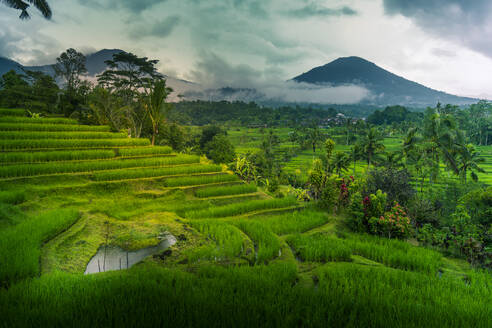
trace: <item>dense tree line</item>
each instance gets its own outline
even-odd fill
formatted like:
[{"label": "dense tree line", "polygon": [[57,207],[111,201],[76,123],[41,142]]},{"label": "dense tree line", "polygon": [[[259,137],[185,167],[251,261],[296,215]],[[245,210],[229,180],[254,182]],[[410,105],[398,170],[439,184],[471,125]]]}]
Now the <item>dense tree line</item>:
[{"label": "dense tree line", "polygon": [[266,126],[270,127],[279,126],[288,126],[292,127],[308,123],[314,120],[321,122],[328,119],[335,117],[338,112],[334,109],[321,109],[298,107],[285,107],[273,108],[260,106],[253,102],[247,103],[240,101],[231,102],[225,101],[216,102],[204,101],[182,101],[176,104],[176,111],[170,115],[170,120],[180,124],[190,125],[225,124],[236,126]]}]

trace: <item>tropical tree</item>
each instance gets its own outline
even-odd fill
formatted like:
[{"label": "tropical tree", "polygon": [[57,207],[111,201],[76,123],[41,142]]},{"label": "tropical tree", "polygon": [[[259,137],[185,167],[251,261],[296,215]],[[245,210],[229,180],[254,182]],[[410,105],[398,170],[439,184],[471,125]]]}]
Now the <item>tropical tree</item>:
[{"label": "tropical tree", "polygon": [[362,145],[359,142],[355,144],[350,148],[350,159],[352,160],[353,166],[353,174],[355,177],[356,167],[356,162],[359,160],[364,158],[362,150],[364,150],[363,149]]},{"label": "tropical tree", "polygon": [[392,151],[394,152],[385,152],[380,160],[378,160],[379,164],[387,168],[399,168],[403,166],[402,159],[403,156],[401,152],[397,151]]},{"label": "tropical tree", "polygon": [[142,100],[142,90],[147,91],[143,93],[148,95],[148,90],[153,81],[159,80],[164,78],[162,74],[158,73],[155,66],[159,60],[150,60],[146,57],[139,57],[131,53],[124,52],[120,52],[113,55],[111,60],[105,61],[107,68],[103,73],[97,76],[99,85],[109,89],[113,93],[122,98],[124,103],[125,115],[129,123],[133,136],[139,137],[147,121],[147,110],[144,108]]},{"label": "tropical tree", "polygon": [[2,3],[11,8],[22,11],[19,17],[21,19],[29,19],[30,17],[29,13],[28,13],[27,9],[32,5],[40,11],[44,18],[49,19],[51,18],[52,14],[51,8],[46,0],[1,0]]},{"label": "tropical tree", "polygon": [[95,123],[103,125],[110,125],[113,131],[117,131],[122,128],[125,122],[124,108],[120,98],[111,93],[109,90],[101,87],[96,87],[93,91],[89,98],[89,106],[91,110],[92,117],[89,118],[96,122]]},{"label": "tropical tree", "polygon": [[323,136],[323,135],[317,124],[313,124],[313,126],[312,127],[307,129],[305,137],[307,142],[312,146],[312,149],[314,153],[316,152],[316,148],[319,143],[322,142]]},{"label": "tropical tree", "polygon": [[69,48],[64,52],[56,59],[57,63],[52,66],[56,77],[61,77],[65,82],[68,93],[71,94],[77,89],[77,87],[81,80],[80,78],[83,74],[87,73],[86,64],[86,57],[81,53],[72,48]]},{"label": "tropical tree", "polygon": [[339,177],[342,171],[347,171],[350,164],[350,156],[346,153],[342,151],[336,151],[333,156],[331,160],[331,166],[335,171],[335,172]]},{"label": "tropical tree", "polygon": [[424,146],[429,153],[434,164],[434,169],[431,177],[435,180],[439,172],[439,166],[441,159],[455,174],[459,174],[459,172],[455,157],[459,144],[461,143],[463,138],[460,132],[457,130],[455,122],[451,114],[440,114],[439,106],[435,109],[428,108],[424,120],[424,127],[423,132]]},{"label": "tropical tree", "polygon": [[368,165],[368,169],[369,169],[376,154],[380,153],[380,152],[384,151],[385,147],[383,143],[383,138],[379,131],[375,127],[371,127],[361,139],[361,144],[363,153]]},{"label": "tropical tree", "polygon": [[460,149],[458,161],[458,166],[459,174],[465,185],[467,181],[467,174],[469,171],[473,180],[477,182],[478,178],[476,172],[484,173],[484,170],[478,166],[481,163],[485,162],[485,159],[480,157],[480,154],[475,148],[472,144],[468,144]]},{"label": "tropical tree", "polygon": [[154,146],[156,137],[159,132],[158,129],[159,125],[163,123],[167,119],[167,114],[171,108],[171,104],[166,103],[166,99],[173,90],[166,86],[166,79],[157,79],[159,80],[154,80],[147,85],[146,94],[142,98],[142,103],[145,110],[151,122],[152,128],[152,137],[151,142]]},{"label": "tropical tree", "polygon": [[257,181],[259,177],[258,175],[257,168],[252,161],[249,160],[247,156],[238,155],[234,163],[233,169],[236,174],[244,180],[246,180],[249,184],[253,179],[253,181]]}]

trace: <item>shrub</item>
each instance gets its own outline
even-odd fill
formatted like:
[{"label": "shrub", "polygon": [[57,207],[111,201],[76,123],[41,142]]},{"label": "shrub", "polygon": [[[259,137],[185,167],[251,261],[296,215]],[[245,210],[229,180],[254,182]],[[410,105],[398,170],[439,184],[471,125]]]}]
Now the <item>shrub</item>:
[{"label": "shrub", "polygon": [[387,212],[379,217],[372,217],[369,219],[370,233],[376,234],[390,238],[405,238],[410,235],[411,231],[410,219],[405,215],[407,215],[403,208],[398,204],[396,203],[389,212]]},{"label": "shrub", "polygon": [[387,194],[388,206],[390,206],[396,202],[405,206],[414,193],[414,189],[410,183],[411,181],[411,174],[405,169],[400,170],[393,168],[381,168],[371,170],[367,179],[365,191],[366,194],[373,194],[380,190]]},{"label": "shrub", "polygon": [[235,156],[235,152],[234,147],[227,137],[224,135],[221,134],[214,136],[212,140],[206,143],[204,147],[204,152],[208,158],[214,161],[214,163],[220,164],[221,163],[230,163],[234,160]]}]

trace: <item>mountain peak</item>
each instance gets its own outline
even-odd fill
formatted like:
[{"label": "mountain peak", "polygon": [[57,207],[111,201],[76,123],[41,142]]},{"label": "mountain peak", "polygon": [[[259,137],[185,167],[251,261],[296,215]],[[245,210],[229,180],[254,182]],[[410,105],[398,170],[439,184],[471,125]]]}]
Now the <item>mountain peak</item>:
[{"label": "mountain peak", "polygon": [[308,83],[334,86],[353,85],[364,87],[371,93],[371,97],[367,101],[371,103],[395,104],[415,106],[419,107],[432,106],[438,102],[460,104],[468,104],[477,100],[455,96],[443,92],[432,89],[394,74],[361,57],[353,56],[348,57],[341,57],[325,65],[314,68],[307,72],[293,78],[294,81]]}]

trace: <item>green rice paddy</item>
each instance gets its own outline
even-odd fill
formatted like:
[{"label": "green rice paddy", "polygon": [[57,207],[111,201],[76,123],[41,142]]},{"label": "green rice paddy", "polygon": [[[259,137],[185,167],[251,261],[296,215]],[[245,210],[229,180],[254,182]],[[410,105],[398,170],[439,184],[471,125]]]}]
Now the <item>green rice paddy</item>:
[{"label": "green rice paddy", "polygon": [[[221,166],[213,164],[203,157],[175,154],[167,147],[150,147],[148,140],[116,137],[83,140],[84,133],[109,133],[107,127],[95,128],[81,125],[68,129],[77,122],[62,118],[31,119],[20,114],[22,110],[0,110],[0,135],[8,136],[14,130],[19,139],[0,139],[0,327],[105,327],[109,326],[270,327],[492,327],[492,280],[489,273],[473,269],[465,262],[407,242],[349,233],[343,215],[335,216],[290,198],[273,198],[254,185],[245,184]],[[84,275],[86,265],[101,247],[114,246],[130,251],[157,245],[168,232],[174,235],[178,242],[165,251],[146,258],[143,262],[125,270]],[[229,136],[241,144],[240,152],[258,147],[257,131],[242,129],[229,132]],[[304,171],[304,165],[310,165],[313,154],[306,152],[288,162],[288,169]],[[284,150],[296,147],[287,141],[288,130],[279,130]],[[388,147],[398,147],[396,140],[385,140]],[[483,148],[484,156],[492,155],[489,148]],[[50,137],[52,133],[62,133],[58,139]],[[362,163],[357,163],[356,170],[364,170]]]}]

